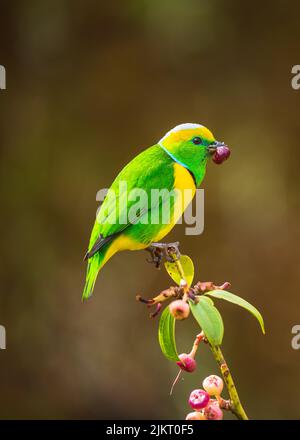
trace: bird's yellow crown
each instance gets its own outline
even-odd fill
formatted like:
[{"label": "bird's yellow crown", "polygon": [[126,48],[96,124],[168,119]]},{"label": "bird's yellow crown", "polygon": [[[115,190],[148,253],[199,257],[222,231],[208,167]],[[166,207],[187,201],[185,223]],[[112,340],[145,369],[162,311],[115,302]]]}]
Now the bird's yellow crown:
[{"label": "bird's yellow crown", "polygon": [[176,126],[171,130],[166,133],[160,140],[158,144],[166,148],[170,147],[179,143],[186,142],[190,140],[193,137],[200,136],[198,137],[203,138],[210,142],[214,142],[215,138],[209,129],[202,125],[194,123],[185,123]]}]

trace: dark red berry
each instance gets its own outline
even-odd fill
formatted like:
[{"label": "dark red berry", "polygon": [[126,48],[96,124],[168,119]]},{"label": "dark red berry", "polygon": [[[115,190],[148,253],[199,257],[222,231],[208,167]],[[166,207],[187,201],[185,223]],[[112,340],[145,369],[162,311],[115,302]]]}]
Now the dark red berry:
[{"label": "dark red berry", "polygon": [[206,407],[208,403],[210,398],[208,393],[205,391],[201,389],[197,389],[193,391],[192,391],[190,395],[188,403],[195,410],[200,410]]},{"label": "dark red berry", "polygon": [[221,146],[217,147],[216,151],[213,156],[213,160],[216,164],[220,164],[222,163],[229,158],[230,154],[231,153],[229,148],[225,145],[223,146]]},{"label": "dark red berry", "polygon": [[176,364],[183,370],[187,372],[193,372],[196,368],[196,362],[194,358],[185,353],[181,354],[179,356],[180,361],[177,361]]}]

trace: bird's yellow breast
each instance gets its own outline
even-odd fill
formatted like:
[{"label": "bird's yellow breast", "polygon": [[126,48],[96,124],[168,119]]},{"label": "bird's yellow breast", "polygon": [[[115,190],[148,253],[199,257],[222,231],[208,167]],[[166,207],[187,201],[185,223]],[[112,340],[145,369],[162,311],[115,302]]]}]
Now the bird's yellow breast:
[{"label": "bird's yellow breast", "polygon": [[[175,204],[174,213],[174,217],[176,218],[175,223],[179,220],[180,217],[183,213],[192,200],[195,194],[196,190],[196,186],[193,178],[190,172],[186,168],[179,164],[175,163],[174,168],[174,173],[175,179],[174,184],[174,188],[180,195],[176,200]],[[180,197],[182,199],[182,203],[180,206]]]},{"label": "bird's yellow breast", "polygon": [[193,178],[189,171],[184,167],[176,162],[174,165],[174,189],[176,192],[176,196],[174,204],[174,211],[169,224],[164,225],[157,236],[152,241],[160,241],[163,237],[169,233],[178,221],[182,215],[185,210],[192,200],[195,194],[196,190],[196,186]]}]

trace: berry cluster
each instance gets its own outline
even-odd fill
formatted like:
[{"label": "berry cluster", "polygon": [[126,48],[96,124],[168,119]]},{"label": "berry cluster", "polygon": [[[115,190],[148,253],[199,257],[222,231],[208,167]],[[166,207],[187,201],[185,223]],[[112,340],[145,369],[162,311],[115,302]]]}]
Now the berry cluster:
[{"label": "berry cluster", "polygon": [[215,375],[210,375],[204,379],[203,384],[202,383],[204,389],[196,389],[191,392],[188,402],[191,407],[194,411],[189,413],[186,417],[186,420],[223,420],[223,413],[220,407],[220,403],[222,402],[221,394],[223,389],[223,380],[219,377]]},{"label": "berry cluster", "polygon": [[[196,389],[191,392],[188,402],[193,411],[186,415],[186,420],[223,420],[223,409],[231,409],[229,401],[224,400],[221,396],[223,389],[223,380],[219,377],[215,375],[210,375],[203,380],[203,389]],[[195,358],[195,355],[200,342],[206,338],[202,331],[196,338],[193,347],[189,354],[183,353],[178,356],[180,360],[176,362],[181,371],[180,371],[172,385],[171,393],[180,376],[183,371],[191,373],[196,369],[197,365]],[[190,309],[188,302],[183,299],[179,299],[172,302],[169,306],[170,312],[176,320],[183,320],[189,317]]]}]

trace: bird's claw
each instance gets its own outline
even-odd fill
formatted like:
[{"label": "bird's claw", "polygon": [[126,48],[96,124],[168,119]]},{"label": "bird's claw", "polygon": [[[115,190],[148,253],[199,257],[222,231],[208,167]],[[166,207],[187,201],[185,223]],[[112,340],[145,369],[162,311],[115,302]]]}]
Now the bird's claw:
[{"label": "bird's claw", "polygon": [[146,261],[151,264],[154,264],[157,269],[159,269],[160,268],[163,256],[161,250],[152,245],[147,248],[146,247],[146,251],[150,252],[150,258],[147,258]]},{"label": "bird's claw", "polygon": [[[148,261],[147,262],[154,264],[156,268],[160,268],[164,255],[168,262],[173,262],[179,259],[180,257],[179,246],[179,242],[175,242],[173,243],[153,243],[147,248],[145,249],[151,254],[151,258],[146,260]],[[174,257],[175,254],[175,259]]]},{"label": "bird's claw", "polygon": [[[173,243],[167,244],[165,249],[167,262],[168,261],[171,262],[174,262],[180,259],[181,255],[179,249],[179,242],[175,242]],[[175,259],[174,257],[175,255]]]}]

